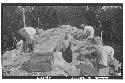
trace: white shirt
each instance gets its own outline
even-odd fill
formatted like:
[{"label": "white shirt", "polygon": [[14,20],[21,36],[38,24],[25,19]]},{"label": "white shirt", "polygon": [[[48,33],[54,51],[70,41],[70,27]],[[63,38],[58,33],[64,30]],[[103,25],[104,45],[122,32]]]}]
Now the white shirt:
[{"label": "white shirt", "polygon": [[94,30],[93,27],[89,26],[85,26],[84,30],[84,34],[88,31],[90,32],[90,36],[89,34],[88,38],[93,38],[94,34]]},{"label": "white shirt", "polygon": [[16,45],[18,46],[22,46],[23,42],[23,40],[20,40],[19,43],[18,41]]},{"label": "white shirt", "polygon": [[32,27],[26,27],[22,28],[25,29],[28,34],[29,34],[31,39],[33,39],[33,37],[34,37],[36,33],[36,29],[35,29]]}]

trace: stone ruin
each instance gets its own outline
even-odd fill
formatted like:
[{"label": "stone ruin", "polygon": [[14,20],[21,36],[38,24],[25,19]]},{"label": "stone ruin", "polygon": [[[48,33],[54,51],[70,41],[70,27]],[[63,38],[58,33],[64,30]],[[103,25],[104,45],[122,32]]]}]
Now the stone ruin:
[{"label": "stone ruin", "polygon": [[[100,37],[96,36],[93,37],[95,38],[89,39],[91,38],[86,38],[83,33],[84,32],[82,29],[78,29],[75,27],[70,26],[72,25],[62,25],[57,28],[53,28],[46,30],[40,29],[38,30],[38,34],[34,36],[35,43],[34,50],[32,53],[24,52],[22,48],[23,48],[23,44],[22,46],[23,41],[18,42],[17,48],[13,50],[9,51],[6,51],[2,56],[2,72],[3,76],[121,76],[121,72],[118,71],[121,66],[121,63],[114,58],[113,54],[114,50],[112,50],[113,48],[109,46],[105,46],[103,45]],[[72,60],[73,61],[69,63],[65,61],[60,50],[63,48],[63,42],[66,33],[70,33],[72,36],[73,37],[71,41]]]}]

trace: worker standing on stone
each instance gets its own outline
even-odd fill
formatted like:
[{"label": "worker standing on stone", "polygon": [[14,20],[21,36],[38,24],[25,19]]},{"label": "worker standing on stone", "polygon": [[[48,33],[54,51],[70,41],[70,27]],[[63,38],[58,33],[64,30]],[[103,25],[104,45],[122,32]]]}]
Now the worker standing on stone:
[{"label": "worker standing on stone", "polygon": [[64,43],[64,47],[62,49],[62,56],[67,63],[73,62],[72,61],[72,54],[71,45],[71,41],[73,38],[70,33],[66,33]]},{"label": "worker standing on stone", "polygon": [[23,48],[25,52],[29,47],[29,51],[33,51],[34,41],[34,37],[36,33],[36,29],[35,29],[32,27],[25,27],[19,30],[19,34],[22,36],[24,43]]},{"label": "worker standing on stone", "polygon": [[93,27],[89,26],[85,26],[84,29],[84,31],[83,35],[84,33],[87,37],[88,38],[93,38],[94,36],[94,31]]}]

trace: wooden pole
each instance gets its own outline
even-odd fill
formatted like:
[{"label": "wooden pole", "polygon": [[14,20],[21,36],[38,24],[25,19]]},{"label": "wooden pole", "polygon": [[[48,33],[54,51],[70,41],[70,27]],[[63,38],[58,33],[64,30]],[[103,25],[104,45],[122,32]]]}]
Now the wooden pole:
[{"label": "wooden pole", "polygon": [[25,18],[25,9],[23,7],[23,17],[24,27],[26,27]]},{"label": "wooden pole", "polygon": [[102,35],[103,31],[101,31],[101,42],[102,40]]},{"label": "wooden pole", "polygon": [[38,29],[39,27],[39,16],[38,18]]}]

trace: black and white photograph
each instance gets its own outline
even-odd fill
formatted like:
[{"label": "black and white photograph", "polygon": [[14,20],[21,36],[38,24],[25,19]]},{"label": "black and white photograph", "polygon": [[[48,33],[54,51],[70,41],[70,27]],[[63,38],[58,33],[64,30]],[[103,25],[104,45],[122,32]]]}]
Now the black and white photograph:
[{"label": "black and white photograph", "polygon": [[123,3],[1,3],[1,59],[2,79],[123,79]]}]

